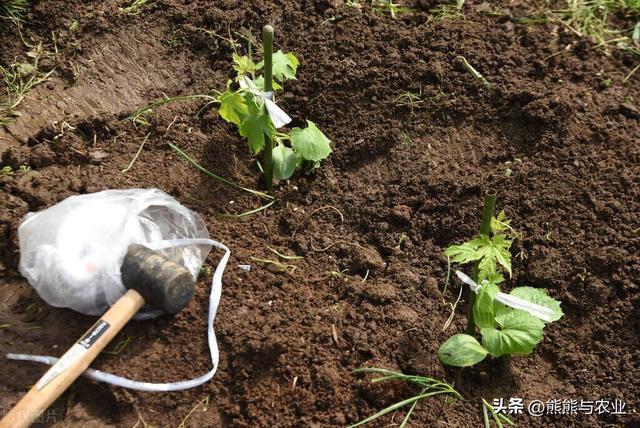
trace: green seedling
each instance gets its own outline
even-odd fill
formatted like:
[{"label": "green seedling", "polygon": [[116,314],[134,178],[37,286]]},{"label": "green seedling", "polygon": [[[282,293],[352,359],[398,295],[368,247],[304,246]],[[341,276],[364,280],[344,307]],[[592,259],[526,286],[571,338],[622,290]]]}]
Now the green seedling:
[{"label": "green seedling", "polygon": [[[233,68],[236,73],[234,79],[228,81],[226,90],[219,96],[219,114],[225,120],[236,125],[241,136],[245,138],[252,154],[257,155],[264,151],[264,175],[267,189],[272,189],[272,177],[282,180],[290,178],[296,170],[301,169],[306,173],[313,171],[332,151],[329,140],[312,121],[307,120],[307,127],[303,129],[295,127],[288,133],[277,131],[277,127],[282,126],[286,123],[274,123],[272,111],[275,107],[274,93],[282,89],[286,80],[295,80],[299,61],[293,53],[285,53],[280,50],[272,54],[273,30],[269,25],[263,30],[264,60],[256,63],[250,54],[242,56],[233,53]],[[264,75],[257,75],[262,69]]]},{"label": "green seedling", "polygon": [[417,404],[424,399],[440,395],[447,395],[451,396],[455,399],[464,400],[460,393],[450,385],[443,381],[423,376],[409,375],[381,368],[362,368],[354,371],[354,373],[362,373],[366,374],[370,373],[382,375],[372,379],[371,383],[376,383],[399,380],[415,385],[421,388],[421,392],[414,396],[391,405],[371,416],[347,428],[354,428],[369,423],[382,416],[402,408],[406,406],[410,406],[399,427],[402,428],[406,426],[411,415]]},{"label": "green seedling", "polygon": [[[440,348],[438,354],[441,361],[445,364],[458,367],[471,366],[485,359],[488,354],[494,357],[517,354],[528,355],[542,339],[545,323],[560,319],[563,315],[559,302],[551,297],[542,289],[525,286],[514,288],[509,295],[547,308],[552,314],[548,320],[543,320],[523,310],[510,307],[495,299],[500,291],[499,284],[505,281],[505,273],[511,278],[512,270],[510,247],[516,234],[503,211],[496,217],[492,216],[495,203],[495,194],[493,194],[493,204],[485,203],[485,220],[488,212],[490,221],[483,221],[480,235],[461,245],[452,245],[445,250],[445,255],[451,258],[452,263],[460,265],[475,264],[475,279],[479,287],[476,295],[472,292],[470,298],[470,312],[468,316],[469,323],[466,334],[457,334],[448,339]],[[482,344],[473,336],[477,326],[480,330]]]},{"label": "green seedling", "polygon": [[384,13],[388,13],[392,18],[396,18],[397,15],[407,13],[415,12],[415,9],[401,6],[395,3],[391,0],[372,0],[372,7],[374,11]]}]

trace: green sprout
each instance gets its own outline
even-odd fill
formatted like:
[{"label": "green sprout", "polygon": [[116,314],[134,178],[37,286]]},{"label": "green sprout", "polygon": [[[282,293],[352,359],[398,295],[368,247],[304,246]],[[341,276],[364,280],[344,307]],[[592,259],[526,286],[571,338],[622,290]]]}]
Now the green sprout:
[{"label": "green sprout", "polygon": [[[517,354],[529,355],[537,344],[542,340],[545,323],[558,320],[564,315],[560,307],[560,302],[547,295],[546,290],[525,286],[517,287],[511,291],[510,296],[545,307],[550,311],[551,316],[544,321],[524,310],[512,308],[496,300],[500,290],[499,284],[505,281],[504,274],[512,275],[511,255],[510,248],[517,233],[513,229],[503,211],[497,217],[493,217],[493,207],[495,203],[495,192],[485,198],[485,211],[480,235],[460,245],[451,245],[445,250],[445,254],[453,263],[461,265],[470,263],[475,265],[475,281],[479,286],[475,293],[470,295],[467,333],[456,334],[447,340],[439,349],[438,356],[443,363],[451,366],[464,367],[473,365],[485,359],[488,354],[494,357]],[[482,344],[473,336],[477,326],[480,330]]]},{"label": "green sprout", "polygon": [[[218,112],[223,119],[236,125],[241,136],[245,138],[252,154],[257,155],[264,151],[264,169],[265,183],[268,190],[272,189],[272,177],[282,180],[290,178],[298,168],[307,173],[312,172],[332,151],[329,140],[312,121],[307,120],[307,127],[303,129],[295,127],[288,133],[277,131],[276,124],[283,127],[284,123],[275,124],[270,111],[275,108],[274,92],[282,89],[285,81],[295,80],[299,62],[293,53],[285,53],[280,50],[272,53],[273,29],[269,26],[265,26],[264,35],[264,61],[254,62],[250,52],[246,55],[233,54],[233,65],[236,75],[234,79],[228,81],[226,90],[219,95],[220,106]],[[262,68],[264,71],[262,76],[256,75]],[[237,89],[231,88],[235,84],[239,85]]]}]

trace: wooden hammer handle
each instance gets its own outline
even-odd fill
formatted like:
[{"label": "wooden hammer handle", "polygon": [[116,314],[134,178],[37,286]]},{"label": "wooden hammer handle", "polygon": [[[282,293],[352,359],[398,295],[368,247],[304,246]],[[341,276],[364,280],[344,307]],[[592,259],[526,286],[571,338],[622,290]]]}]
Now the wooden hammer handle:
[{"label": "wooden hammer handle", "polygon": [[97,356],[144,304],[144,298],[135,290],[128,290],[60,359],[57,363],[50,368],[43,376],[0,422],[0,428],[25,428],[30,426],[88,367]]}]

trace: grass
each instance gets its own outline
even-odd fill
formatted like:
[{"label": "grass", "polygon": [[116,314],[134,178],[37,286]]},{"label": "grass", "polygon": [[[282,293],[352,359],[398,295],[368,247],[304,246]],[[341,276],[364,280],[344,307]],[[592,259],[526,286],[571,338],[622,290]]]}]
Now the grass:
[{"label": "grass", "polygon": [[424,399],[440,395],[449,395],[460,400],[464,400],[460,393],[447,383],[439,380],[427,377],[414,375],[406,375],[401,373],[379,368],[362,368],[354,371],[354,373],[378,374],[382,376],[371,379],[371,383],[377,383],[398,380],[407,382],[421,387],[421,392],[407,399],[398,402],[391,405],[371,416],[348,427],[354,428],[368,423],[384,415],[402,408],[406,406],[410,406],[408,411],[398,428],[405,428],[409,419],[417,404]]},{"label": "grass", "polygon": [[148,133],[143,140],[138,150],[127,167],[121,170],[123,174],[127,173],[132,167],[138,158],[141,153],[144,146],[148,139],[151,134],[152,133]]},{"label": "grass", "polygon": [[494,89],[492,86],[481,73],[476,70],[467,60],[464,56],[458,56],[457,58],[462,64],[467,71],[477,80],[490,92],[494,93]]},{"label": "grass", "polygon": [[150,5],[155,0],[134,0],[127,6],[123,8],[120,8],[120,13],[128,15],[138,15],[144,7]]},{"label": "grass", "polygon": [[26,12],[29,5],[29,0],[0,0],[0,17],[8,19],[17,23],[21,22]]},{"label": "grass", "polygon": [[215,179],[216,180],[242,191],[246,192],[265,200],[272,201],[275,199],[272,196],[265,193],[244,187],[225,178],[217,175],[208,170],[199,164],[179,148],[171,143],[168,144],[175,152],[201,172]]},{"label": "grass", "polygon": [[448,3],[444,3],[437,6],[433,8],[429,11],[429,16],[433,19],[439,20],[440,19],[453,19],[460,18],[464,16],[462,12],[465,0],[455,0]]},{"label": "grass", "polygon": [[393,18],[401,14],[415,12],[415,9],[398,5],[391,0],[372,0],[372,9],[377,12],[387,13]]},{"label": "grass", "polygon": [[0,75],[5,91],[5,95],[0,97],[0,127],[11,122],[21,114],[16,110],[24,99],[27,93],[36,86],[48,80],[54,70],[51,70],[45,73],[39,70],[39,62],[42,57],[48,54],[44,49],[42,44],[30,45],[24,42],[27,47],[31,48],[26,55],[34,60],[30,63],[14,63],[5,68],[0,65]]},{"label": "grass", "polygon": [[504,425],[515,426],[515,424],[509,418],[502,414],[496,412],[492,405],[482,398],[482,405],[483,427],[486,428],[491,428],[491,424],[489,418],[490,415],[497,428],[504,428]]},{"label": "grass", "polygon": [[[566,0],[566,7],[553,12],[554,16],[564,25],[578,36],[590,38],[595,44],[594,48],[601,49],[608,53],[611,47],[633,54],[640,59],[640,0]],[[628,21],[632,23],[628,28],[619,28],[620,19]],[[640,64],[631,70],[629,74],[624,78],[625,82],[640,68]]]},{"label": "grass", "polygon": [[204,99],[208,101],[200,110],[205,108],[212,103],[216,102],[219,100],[214,96],[203,94],[194,94],[196,95],[191,95],[172,97],[167,97],[161,100],[152,103],[137,110],[123,120],[129,120],[137,126],[148,126],[149,124],[146,116],[153,113],[155,109],[161,106],[172,103],[197,99]]}]

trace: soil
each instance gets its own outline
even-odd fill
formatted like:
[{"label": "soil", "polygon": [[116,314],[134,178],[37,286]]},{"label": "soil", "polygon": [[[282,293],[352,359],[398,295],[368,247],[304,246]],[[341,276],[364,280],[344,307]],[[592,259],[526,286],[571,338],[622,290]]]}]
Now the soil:
[{"label": "soil", "polygon": [[[213,381],[190,391],[159,394],[133,392],[80,379],[54,404],[44,425],[101,427],[176,426],[205,398],[184,424],[196,427],[344,427],[418,391],[399,383],[375,385],[351,371],[367,365],[440,378],[454,384],[466,401],[426,400],[415,408],[409,426],[481,426],[480,398],[624,400],[626,415],[514,415],[519,426],[639,426],[640,374],[640,215],[640,72],[623,81],[638,59],[617,50],[605,54],[555,21],[532,26],[518,19],[536,12],[521,1],[465,2],[465,18],[432,19],[428,11],[436,2],[419,2],[417,11],[392,17],[335,0],[262,2],[157,0],[132,16],[119,13],[122,2],[50,1],[32,4],[23,26],[24,41],[57,53],[41,59],[42,70],[56,69],[49,80],[33,89],[19,108],[22,115],[0,131],[0,157],[15,173],[0,177],[0,351],[61,355],[96,319],[47,306],[19,275],[17,226],[27,212],[41,210],[71,195],[112,188],[159,187],[202,215],[212,236],[232,248],[215,328],[222,356]],[[261,188],[260,175],[242,139],[212,109],[197,117],[201,102],[176,103],[157,109],[143,128],[121,119],[160,97],[221,91],[231,73],[229,36],[251,35],[257,40],[265,22],[275,26],[277,48],[295,52],[301,63],[297,81],[288,83],[279,101],[298,127],[312,119],[332,140],[334,153],[312,176],[298,176],[276,187],[277,203],[266,211],[235,221],[219,217],[219,212],[241,212],[260,206],[260,200],[209,179],[176,155],[168,143],[179,146],[208,169],[249,187]],[[443,248],[477,234],[485,189],[497,189],[498,202],[524,236],[515,243],[514,275],[505,288],[526,284],[545,288],[562,302],[565,317],[547,327],[544,339],[531,356],[487,361],[467,370],[444,368],[435,355],[440,344],[465,326],[465,304],[459,306],[451,328],[442,331],[459,284],[442,293],[447,271]],[[205,333],[210,278],[201,277],[195,299],[179,314],[127,325],[120,338],[132,338],[118,355],[101,355],[93,367],[137,379],[160,382],[192,378],[210,370]],[[41,364],[4,361],[0,366],[0,409],[9,410],[45,370]],[[0,65],[29,61],[28,51],[12,23],[0,20]],[[296,267],[291,273],[251,258],[276,259],[269,247],[305,258],[285,262]],[[492,94],[470,75],[456,57],[462,55],[496,87]],[[422,92],[422,104],[399,106],[398,95]],[[371,426],[400,423],[403,413],[383,417]],[[122,174],[147,136],[148,140],[131,170]],[[221,254],[213,252],[206,264],[215,266]],[[252,264],[246,273],[237,264]]]}]

